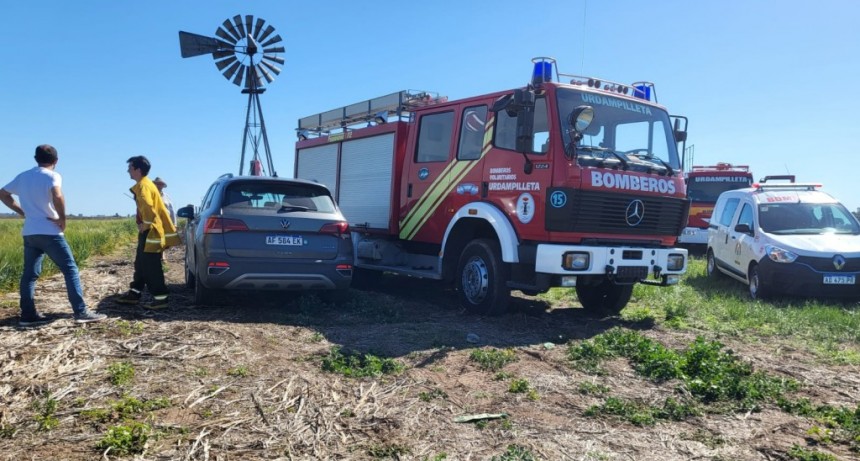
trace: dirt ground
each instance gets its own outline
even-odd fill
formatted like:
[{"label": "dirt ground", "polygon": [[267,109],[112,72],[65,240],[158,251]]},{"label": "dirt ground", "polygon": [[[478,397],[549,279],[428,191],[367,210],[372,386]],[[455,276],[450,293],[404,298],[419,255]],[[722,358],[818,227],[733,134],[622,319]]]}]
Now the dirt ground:
[{"label": "dirt ground", "polygon": [[[595,376],[573,369],[566,357],[566,343],[589,338],[617,325],[634,328],[668,346],[679,348],[691,343],[696,333],[585,316],[577,306],[551,306],[536,298],[517,297],[511,314],[490,319],[461,312],[451,291],[433,282],[391,277],[375,292],[355,291],[345,307],[321,306],[313,300],[281,294],[226,294],[216,307],[195,307],[183,282],[181,249],[169,253],[170,308],[157,312],[112,302],[131,279],[130,251],[91,261],[81,272],[89,304],[111,318],[98,324],[73,324],[61,276],[40,280],[36,297],[40,311],[61,317],[47,326],[31,329],[17,328],[17,293],[1,295],[0,312],[0,459],[293,460],[365,460],[369,459],[448,460],[528,459],[559,460],[788,460],[792,445],[806,446],[813,421],[769,407],[754,413],[705,414],[682,421],[640,427],[612,417],[585,417],[586,408],[603,402],[604,396],[582,393],[583,382],[607,386],[610,395],[656,404],[676,392],[677,383],[655,384],[638,376],[623,359],[611,362],[605,375]],[[807,352],[776,341],[747,343],[727,338],[717,338],[760,370],[796,379],[804,386],[794,397],[807,397],[817,404],[854,405],[860,400],[860,373],[856,367],[826,365]],[[85,415],[95,409],[108,409],[126,395],[144,401],[169,398],[169,406],[133,416],[155,428],[143,454],[122,456],[95,447],[116,421],[99,421]],[[333,346],[393,358],[407,366],[400,375],[375,378],[348,378],[323,371],[320,363]],[[496,379],[495,372],[483,371],[468,356],[477,347],[513,348],[518,359],[503,369],[510,376],[527,380],[539,398],[509,392],[510,379]],[[135,374],[129,385],[112,384],[109,366],[122,362],[131,363]],[[39,430],[48,398],[56,400],[56,428]],[[508,415],[479,424],[454,422],[458,416],[484,413]],[[858,456],[837,445],[814,448],[845,460]],[[512,443],[535,457],[502,457]]]}]

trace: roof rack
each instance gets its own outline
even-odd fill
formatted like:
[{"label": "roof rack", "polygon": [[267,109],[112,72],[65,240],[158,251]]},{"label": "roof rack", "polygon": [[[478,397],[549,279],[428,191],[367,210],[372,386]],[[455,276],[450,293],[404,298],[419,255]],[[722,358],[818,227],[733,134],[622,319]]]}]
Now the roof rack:
[{"label": "roof rack", "polygon": [[297,130],[300,138],[307,138],[309,134],[319,136],[327,134],[334,129],[344,129],[352,125],[366,122],[387,123],[391,117],[397,117],[398,120],[415,108],[440,103],[447,101],[447,97],[441,97],[436,93],[417,90],[404,90],[324,112],[299,119]]},{"label": "roof rack", "polygon": [[691,171],[695,172],[714,171],[714,170],[721,171],[744,172],[749,172],[749,165],[734,165],[729,163],[723,162],[719,162],[715,165],[708,166],[698,165],[693,165]]}]

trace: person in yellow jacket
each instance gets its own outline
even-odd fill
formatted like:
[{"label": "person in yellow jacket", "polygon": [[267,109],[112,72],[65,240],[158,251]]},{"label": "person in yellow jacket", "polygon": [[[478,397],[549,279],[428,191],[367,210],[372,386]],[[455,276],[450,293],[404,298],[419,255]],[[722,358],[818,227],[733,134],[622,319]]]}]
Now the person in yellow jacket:
[{"label": "person in yellow jacket", "polygon": [[144,288],[148,288],[153,300],[148,308],[157,309],[168,307],[168,292],[164,279],[164,274],[161,262],[162,252],[169,247],[180,244],[180,239],[156,185],[147,176],[151,168],[149,160],[144,156],[135,156],[127,159],[129,176],[137,183],[130,189],[134,197],[137,208],[136,220],[139,232],[137,249],[134,264],[134,275],[128,292],[117,299],[117,302],[128,304],[140,304]]}]

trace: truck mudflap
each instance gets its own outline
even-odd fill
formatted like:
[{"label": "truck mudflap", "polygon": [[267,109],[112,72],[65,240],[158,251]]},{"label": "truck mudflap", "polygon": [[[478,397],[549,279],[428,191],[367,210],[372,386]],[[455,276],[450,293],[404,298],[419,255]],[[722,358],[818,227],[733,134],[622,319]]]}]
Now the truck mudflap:
[{"label": "truck mudflap", "polygon": [[680,276],[686,272],[688,257],[688,250],[680,248],[650,248],[626,246],[612,246],[602,247],[575,245],[539,244],[536,251],[535,272],[562,276],[561,281],[562,286],[576,286],[576,276],[607,276],[618,284],[630,284],[639,282],[662,285],[672,285],[678,283]]}]

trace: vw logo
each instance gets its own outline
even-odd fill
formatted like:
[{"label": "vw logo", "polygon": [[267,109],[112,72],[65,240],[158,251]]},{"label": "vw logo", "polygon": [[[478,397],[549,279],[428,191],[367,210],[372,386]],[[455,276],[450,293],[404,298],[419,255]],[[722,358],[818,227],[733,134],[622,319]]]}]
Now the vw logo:
[{"label": "vw logo", "polygon": [[280,223],[283,229],[288,229],[290,225],[290,221],[289,221],[285,219],[280,221]]},{"label": "vw logo", "polygon": [[842,270],[844,267],[846,263],[846,259],[841,255],[835,255],[832,260],[834,268],[837,270]]},{"label": "vw logo", "polygon": [[628,225],[632,227],[639,225],[642,221],[644,217],[644,203],[640,200],[637,199],[630,202],[626,209],[625,215],[625,219]]}]

